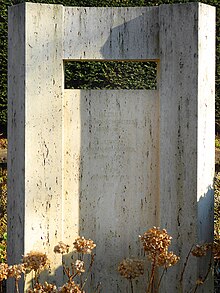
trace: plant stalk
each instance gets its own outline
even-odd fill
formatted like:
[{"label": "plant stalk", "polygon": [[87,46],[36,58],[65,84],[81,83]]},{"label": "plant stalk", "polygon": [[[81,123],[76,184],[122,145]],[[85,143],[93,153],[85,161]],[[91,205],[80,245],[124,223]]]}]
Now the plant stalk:
[{"label": "plant stalk", "polygon": [[155,256],[152,264],[151,273],[150,279],[147,289],[146,293],[151,293],[153,286],[154,276],[156,264],[156,256]]},{"label": "plant stalk", "polygon": [[132,280],[131,278],[129,279],[131,288],[131,293],[134,293],[133,285]]}]

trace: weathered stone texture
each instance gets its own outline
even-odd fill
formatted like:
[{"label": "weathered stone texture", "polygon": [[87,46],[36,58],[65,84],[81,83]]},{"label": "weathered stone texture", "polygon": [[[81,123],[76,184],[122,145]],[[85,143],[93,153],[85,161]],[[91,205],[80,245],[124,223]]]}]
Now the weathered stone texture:
[{"label": "weathered stone texture", "polygon": [[[62,83],[63,79],[62,66],[62,27],[63,7],[58,5],[47,5],[26,3],[9,9],[9,90],[9,126],[8,130],[9,146],[9,158],[8,162],[9,178],[8,206],[9,224],[8,228],[9,246],[9,262],[21,262],[22,255],[32,250],[39,250],[50,254],[52,272],[51,279],[59,282],[60,273],[54,271],[60,263],[60,257],[52,253],[54,245],[62,238]],[[9,293],[14,290],[9,288]]]},{"label": "weathered stone texture", "polygon": [[66,7],[64,10],[64,59],[102,59],[114,59],[112,60],[123,59],[137,60],[144,59],[158,59],[159,54],[158,49],[159,32],[158,17],[158,11],[157,7],[127,8],[117,8],[111,7],[107,8],[83,7]]},{"label": "weathered stone texture", "polygon": [[[212,225],[213,205],[213,190],[212,183],[214,175],[214,96],[215,53],[215,9],[207,5],[195,3],[180,5],[163,5],[159,6],[160,30],[160,113],[160,186],[161,226],[166,227],[173,237],[173,249],[181,255],[183,264],[192,245],[212,240],[213,229]],[[195,270],[196,261],[191,260],[188,267],[183,287],[184,292],[194,285],[197,274],[202,273]],[[176,281],[177,277],[171,270],[162,290],[176,292],[179,285]],[[204,287],[204,292],[212,292],[213,288],[209,286]],[[201,232],[201,221],[203,228],[210,227],[205,231]],[[176,269],[176,274],[180,274],[181,266]]]},{"label": "weathered stone texture", "polygon": [[[127,285],[116,272],[117,264],[123,257],[142,256],[137,236],[155,224],[165,228],[173,237],[173,250],[184,259],[192,244],[213,239],[213,226],[214,127],[215,21],[215,8],[199,3],[167,5],[150,8],[85,8],[27,3],[11,7],[9,11],[9,97],[8,126],[9,139],[8,162],[9,181],[8,194],[8,262],[19,262],[23,254],[33,249],[47,252],[52,261],[50,280],[60,285],[63,278],[60,257],[53,254],[53,247],[61,239],[71,245],[76,236],[81,235],[93,239],[97,244],[97,254],[93,282],[102,281],[104,292],[128,292]],[[158,60],[158,91],[132,90],[64,90],[63,79],[63,60]],[[171,269],[161,286],[161,292],[187,292],[207,266],[207,260],[202,264],[193,261],[188,265],[183,284],[179,285],[180,265]],[[212,292],[212,277],[200,292]],[[134,286],[137,293],[142,291],[145,284],[141,281]]]},{"label": "weathered stone texture", "polygon": [[[97,245],[95,267],[93,279],[94,283],[101,282],[105,288],[111,288],[112,292],[127,292],[130,285],[125,282],[119,277],[116,269],[119,261],[125,257],[143,257],[143,253],[138,236],[158,222],[157,213],[158,209],[159,171],[158,159],[159,153],[159,133],[158,114],[159,108],[157,91],[134,90],[65,90],[64,118],[66,116],[64,127],[64,168],[65,172],[64,183],[64,195],[67,202],[65,211],[69,211],[64,214],[66,230],[65,238],[70,241],[74,235],[79,234],[94,239]],[[135,285],[136,290],[144,290],[145,286],[142,282]]]}]

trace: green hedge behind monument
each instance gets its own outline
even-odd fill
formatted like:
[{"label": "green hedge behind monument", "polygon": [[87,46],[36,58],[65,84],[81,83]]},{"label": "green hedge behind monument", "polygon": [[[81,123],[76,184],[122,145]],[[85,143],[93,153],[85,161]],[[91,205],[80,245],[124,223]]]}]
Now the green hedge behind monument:
[{"label": "green hedge behind monument", "polygon": [[[155,64],[144,63],[134,64],[124,63],[113,64],[113,63],[106,65],[106,63],[99,62],[93,63],[95,62],[76,62],[66,64],[65,69],[66,80],[65,81],[65,87],[70,88],[79,87],[83,89],[90,88],[103,88],[102,85],[105,84],[107,88],[130,88],[155,88]],[[22,0],[0,0],[0,85],[0,133],[4,133],[6,136],[7,124],[7,10],[9,6],[23,2]],[[197,1],[182,0],[184,1],[172,0],[149,1],[141,0],[72,0],[74,1],[66,0],[33,0],[25,2],[32,2],[52,4],[62,4],[66,6],[96,6],[102,7],[113,6],[117,7],[122,6],[128,6],[132,7],[137,6],[154,6],[162,4],[184,3],[191,2],[199,2]],[[220,0],[205,0],[200,2],[215,6],[217,7],[216,27],[216,125],[219,126],[219,133],[220,131]],[[118,76],[124,76],[126,79],[119,79]],[[148,77],[146,80],[145,73],[147,73]]]}]

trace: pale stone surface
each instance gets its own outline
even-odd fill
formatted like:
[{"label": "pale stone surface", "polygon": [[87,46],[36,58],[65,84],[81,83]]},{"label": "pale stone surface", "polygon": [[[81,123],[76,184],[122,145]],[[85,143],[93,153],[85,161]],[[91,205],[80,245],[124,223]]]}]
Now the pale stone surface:
[{"label": "pale stone surface", "polygon": [[[214,102],[215,46],[215,8],[202,4],[195,3],[180,5],[163,5],[159,6],[160,24],[160,82],[159,86],[160,96],[160,164],[161,226],[166,227],[173,237],[173,250],[180,255],[183,263],[192,245],[212,240],[213,228],[213,189],[214,165]],[[184,281],[181,290],[186,293],[194,284],[201,272],[197,268],[197,260],[191,260],[187,268]],[[172,269],[165,279],[162,288],[162,292],[177,292],[179,287],[178,278],[182,268],[178,265],[176,269]],[[209,283],[204,287],[204,292],[213,292],[213,287]],[[203,275],[207,268],[207,264],[203,269]]]},{"label": "pale stone surface", "polygon": [[[117,268],[119,261],[126,257],[143,257],[143,251],[138,236],[158,222],[157,215],[158,208],[159,168],[158,160],[159,150],[159,134],[158,113],[159,107],[157,91],[135,90],[93,90],[89,91],[79,90],[65,90],[65,100],[64,117],[66,117],[64,127],[64,164],[66,173],[64,179],[64,193],[69,212],[64,214],[66,230],[65,237],[69,243],[73,236],[78,234],[94,240],[97,245],[93,280],[95,284],[102,282],[104,292],[117,292],[128,292],[130,285],[118,275]],[[136,293],[144,290],[145,284],[138,282],[135,286]]]},{"label": "pale stone surface", "polygon": [[[48,253],[52,261],[51,280],[61,284],[63,273],[60,268],[61,259],[52,253],[54,245],[62,239],[72,245],[73,238],[80,234],[93,239],[97,244],[97,263],[94,273],[96,282],[102,280],[104,292],[127,292],[126,283],[113,271],[119,258],[140,255],[138,235],[151,226],[156,225],[166,228],[173,237],[173,250],[184,259],[192,244],[212,239],[214,152],[214,92],[215,8],[199,3],[168,5],[151,8],[83,8],[27,3],[11,7],[9,11],[9,140],[8,163],[9,180],[8,199],[8,262],[19,262],[23,254],[34,248]],[[126,60],[158,60],[159,91],[97,91],[63,90],[63,59]],[[162,284],[161,293],[184,292],[193,286],[200,273],[201,264],[194,261],[188,266],[182,287],[178,283],[181,267],[172,268]],[[203,292],[212,292],[212,277]],[[144,286],[141,281],[136,290],[140,291]],[[205,271],[208,261],[202,265]]]},{"label": "pale stone surface", "polygon": [[115,59],[128,59],[132,60],[147,59],[158,59],[159,39],[158,11],[157,7],[121,8],[110,7],[106,8],[88,7],[66,7],[64,10],[64,59]]},{"label": "pale stone surface", "polygon": [[[213,181],[215,158],[214,140],[215,138],[215,88],[215,11],[212,7],[199,4],[199,37],[198,41],[199,53],[198,88],[198,140],[197,144],[198,160],[197,170],[198,174],[197,191],[198,215],[198,237],[200,242],[209,241],[213,239],[213,226],[214,222],[213,215],[213,206],[214,198],[212,181]],[[213,286],[212,279],[209,279],[203,291],[204,293],[212,291]],[[204,268],[208,267],[203,262],[199,262],[199,270],[204,276],[205,272]],[[208,262],[209,258],[204,261]]]},{"label": "pale stone surface", "polygon": [[[53,248],[62,237],[62,83],[63,79],[62,64],[62,6],[56,5],[47,5],[27,3],[9,8],[9,21],[10,25],[9,38],[9,122],[8,135],[9,141],[8,170],[9,174],[8,223],[8,238],[9,243],[8,258],[9,262],[21,262],[22,255],[32,250],[39,250],[48,254],[51,260],[51,280],[60,282],[61,273],[55,271],[61,263],[61,258],[53,253]],[[15,289],[8,288],[10,293]]]}]

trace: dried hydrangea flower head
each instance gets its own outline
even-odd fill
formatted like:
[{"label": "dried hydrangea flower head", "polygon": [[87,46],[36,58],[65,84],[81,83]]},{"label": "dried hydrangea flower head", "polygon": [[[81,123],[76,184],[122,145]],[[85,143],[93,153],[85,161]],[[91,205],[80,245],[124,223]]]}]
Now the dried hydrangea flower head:
[{"label": "dried hydrangea flower head", "polygon": [[162,267],[167,268],[173,266],[179,261],[180,257],[175,255],[173,252],[164,252],[160,254],[156,259],[156,265],[159,266],[164,266]]},{"label": "dried hydrangea flower head", "polygon": [[88,240],[83,237],[79,237],[74,241],[73,246],[74,246],[74,250],[75,250],[79,253],[87,254],[91,254],[92,250],[96,247],[96,244],[92,241],[94,240],[88,239]]},{"label": "dried hydrangea flower head", "polygon": [[80,274],[85,272],[85,263],[84,262],[80,260],[76,260],[74,264],[74,268],[79,275],[80,275]]},{"label": "dried hydrangea flower head", "polygon": [[220,259],[220,244],[219,242],[215,242],[213,243],[207,243],[200,245],[196,245],[195,248],[191,251],[192,255],[198,257],[202,257],[206,255],[208,251],[212,251],[213,255],[215,259]]},{"label": "dried hydrangea flower head", "polygon": [[23,256],[23,260],[24,266],[26,270],[32,270],[37,271],[39,272],[44,270],[48,268],[49,266],[49,260],[46,254],[40,252],[34,251],[30,251],[32,252],[27,253],[27,255]]},{"label": "dried hydrangea flower head", "polygon": [[4,263],[1,263],[0,266],[0,282],[4,280],[5,279],[7,279],[8,275],[8,265]]},{"label": "dried hydrangea flower head", "polygon": [[219,260],[220,258],[220,243],[218,242],[216,243],[214,243],[212,247],[212,251],[213,251],[214,258]]},{"label": "dried hydrangea flower head", "polygon": [[29,293],[36,293],[34,292],[41,293],[45,292],[56,293],[57,291],[57,289],[55,285],[54,284],[50,284],[46,282],[44,284],[38,283],[36,283],[33,289],[30,289],[26,292]]},{"label": "dried hydrangea flower head", "polygon": [[69,252],[69,245],[66,244],[61,241],[54,247],[54,252],[56,253],[65,254]]},{"label": "dried hydrangea flower head", "polygon": [[181,259],[172,252],[168,252],[168,249],[171,243],[171,241],[172,237],[169,235],[165,229],[161,230],[159,228],[153,227],[145,232],[142,236],[139,236],[149,260],[157,266],[162,266],[165,268],[167,268],[174,265]]},{"label": "dried hydrangea flower head", "polygon": [[82,293],[85,291],[81,291],[80,287],[76,284],[75,283],[74,281],[69,281],[69,282],[65,284],[60,288],[58,292],[63,293]]},{"label": "dried hydrangea flower head", "polygon": [[208,244],[204,244],[202,245],[196,245],[196,247],[191,251],[193,252],[191,252],[193,256],[200,257],[201,257],[205,256],[210,248],[210,245]]},{"label": "dried hydrangea flower head", "polygon": [[124,277],[131,280],[132,279],[139,277],[141,275],[143,275],[144,271],[144,263],[142,260],[134,259],[130,259],[129,258],[122,260],[119,264],[118,268],[118,272]]},{"label": "dried hydrangea flower head", "polygon": [[139,236],[141,241],[142,241],[143,247],[145,251],[148,254],[153,254],[153,255],[167,251],[169,246],[171,243],[171,241],[172,237],[168,235],[167,231],[165,229],[161,230],[159,228],[155,227],[153,227],[145,232],[142,236]]},{"label": "dried hydrangea flower head", "polygon": [[24,264],[18,264],[16,265],[12,265],[8,267],[8,277],[11,277],[17,279],[15,280],[19,280],[21,277],[23,272],[24,274],[25,270]]}]

